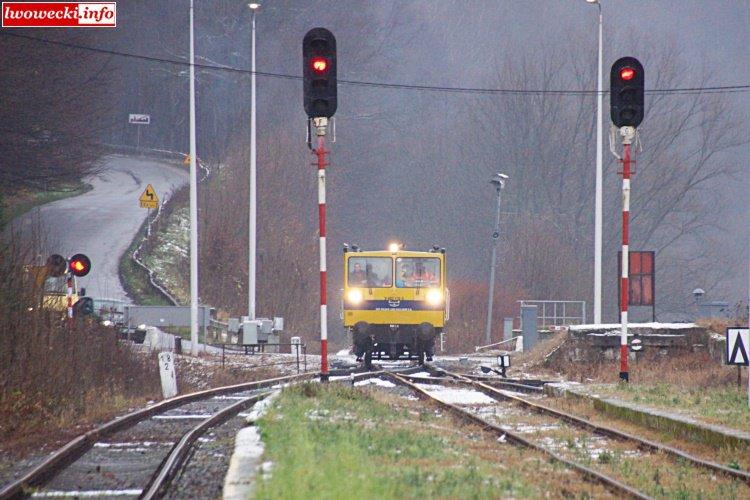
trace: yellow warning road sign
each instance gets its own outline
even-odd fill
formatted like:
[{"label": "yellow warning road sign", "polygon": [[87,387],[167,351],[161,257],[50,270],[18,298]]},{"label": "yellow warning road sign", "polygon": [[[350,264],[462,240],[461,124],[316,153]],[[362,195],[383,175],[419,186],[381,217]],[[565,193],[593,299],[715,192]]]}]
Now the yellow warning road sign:
[{"label": "yellow warning road sign", "polygon": [[190,155],[185,155],[183,162],[184,165],[189,165],[191,163],[190,159]]},{"label": "yellow warning road sign", "polygon": [[158,207],[159,199],[152,185],[148,184],[146,188],[142,194],[139,199],[140,207],[150,209],[155,209]]}]

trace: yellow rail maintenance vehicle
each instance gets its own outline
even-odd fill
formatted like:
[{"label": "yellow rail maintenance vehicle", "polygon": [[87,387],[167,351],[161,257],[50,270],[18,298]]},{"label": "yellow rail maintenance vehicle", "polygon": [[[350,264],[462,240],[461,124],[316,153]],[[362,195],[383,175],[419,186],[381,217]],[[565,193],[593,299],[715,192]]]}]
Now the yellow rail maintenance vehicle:
[{"label": "yellow rail maintenance vehicle", "polygon": [[418,359],[420,364],[432,360],[435,350],[435,341],[441,334],[449,315],[449,291],[447,287],[445,249],[435,246],[428,251],[407,251],[397,244],[391,244],[388,251],[362,251],[356,246],[344,246],[344,270],[345,282],[342,311],[345,328],[351,333],[357,361],[363,361],[369,367],[373,358],[381,359],[385,355],[390,359]]}]

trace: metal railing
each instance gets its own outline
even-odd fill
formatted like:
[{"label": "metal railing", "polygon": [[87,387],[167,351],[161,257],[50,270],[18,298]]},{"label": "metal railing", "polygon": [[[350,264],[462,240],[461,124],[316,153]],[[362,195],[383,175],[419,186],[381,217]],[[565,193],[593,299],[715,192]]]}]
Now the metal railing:
[{"label": "metal railing", "polygon": [[[537,305],[537,328],[542,329],[547,329],[551,326],[561,326],[573,324],[586,324],[586,301],[549,300],[518,300],[519,310],[522,306]],[[519,322],[523,330],[522,317],[519,316]]]},{"label": "metal railing", "polygon": [[[221,348],[221,357],[222,369],[225,365],[226,356],[231,355],[253,355],[265,353],[265,349],[269,347],[290,347],[290,353],[295,358],[287,361],[281,361],[265,364],[262,366],[273,366],[295,364],[297,373],[307,373],[307,363],[306,344],[288,343],[267,343],[245,344],[230,344],[222,343],[220,344],[209,344],[214,347]],[[302,363],[302,371],[299,370]]]}]

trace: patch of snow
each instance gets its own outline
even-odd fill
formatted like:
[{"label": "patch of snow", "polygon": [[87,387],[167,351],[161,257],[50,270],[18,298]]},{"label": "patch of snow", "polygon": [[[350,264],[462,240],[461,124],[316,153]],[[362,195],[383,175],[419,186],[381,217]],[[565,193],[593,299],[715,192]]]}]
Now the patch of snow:
[{"label": "patch of snow", "polygon": [[[694,323],[668,323],[651,322],[647,323],[629,323],[628,328],[656,329],[676,329],[676,330],[697,328]],[[615,323],[613,324],[594,324],[572,325],[568,327],[570,331],[577,331],[582,332],[596,330],[606,330],[621,329],[621,323]]]},{"label": "patch of snow", "polygon": [[246,420],[249,423],[253,423],[265,414],[270,407],[273,401],[280,393],[280,391],[275,391],[269,395],[269,396],[254,404],[249,414],[247,415]]},{"label": "patch of snow", "polygon": [[395,384],[389,381],[378,378],[370,378],[365,380],[359,381],[354,383],[355,386],[376,385],[382,387],[395,387]]},{"label": "patch of snow", "polygon": [[173,442],[142,441],[144,442],[114,442],[110,443],[102,442],[96,442],[93,446],[97,448],[124,448],[122,449],[138,447],[137,448],[156,446],[171,446],[175,443]]},{"label": "patch of snow", "polygon": [[481,392],[469,389],[458,388],[439,386],[427,384],[416,384],[416,385],[441,401],[450,404],[471,405],[494,404],[497,402],[485,394]]},{"label": "patch of snow", "polygon": [[156,419],[162,419],[166,420],[175,419],[175,420],[180,419],[206,419],[211,417],[213,415],[207,414],[180,414],[178,415],[156,415],[151,418]]},{"label": "patch of snow", "polygon": [[75,490],[71,491],[51,490],[34,492],[31,497],[65,497],[69,498],[92,497],[98,498],[99,497],[122,496],[140,496],[143,490],[141,489],[122,489],[120,490]]}]

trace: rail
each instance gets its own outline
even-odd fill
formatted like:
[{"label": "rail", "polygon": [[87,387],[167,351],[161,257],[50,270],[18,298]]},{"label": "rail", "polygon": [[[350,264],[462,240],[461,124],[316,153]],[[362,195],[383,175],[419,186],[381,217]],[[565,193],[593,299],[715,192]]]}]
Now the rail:
[{"label": "rail", "polygon": [[528,400],[516,395],[501,391],[491,386],[487,385],[486,381],[471,380],[464,375],[445,371],[446,375],[454,378],[457,382],[471,385],[494,399],[500,399],[512,402],[539,414],[545,414],[599,435],[630,442],[637,444],[640,448],[663,453],[672,457],[732,478],[741,480],[750,485],[750,473],[696,457],[676,448],[643,438],[609,427],[595,424],[590,421],[562,411]]},{"label": "rail", "polygon": [[29,488],[38,487],[47,482],[62,470],[85,454],[98,441],[117,432],[131,427],[141,421],[152,416],[187,403],[204,399],[218,395],[241,391],[259,389],[276,385],[314,378],[318,373],[285,376],[210,389],[175,397],[142,409],[134,411],[89,431],[79,436],[48,456],[39,464],[16,481],[3,487],[0,491],[0,498],[21,498]]},{"label": "rail", "polygon": [[562,464],[571,469],[576,471],[586,478],[602,485],[612,492],[620,497],[624,496],[641,499],[650,498],[639,491],[617,480],[588,467],[569,460],[558,454],[525,438],[521,435],[503,428],[454,404],[446,403],[398,374],[389,373],[385,375],[396,383],[408,387],[416,393],[420,398],[429,400],[449,411],[455,416],[469,423],[477,424],[484,429],[513,444],[534,450],[546,456],[554,461]]}]

